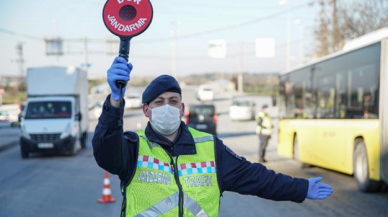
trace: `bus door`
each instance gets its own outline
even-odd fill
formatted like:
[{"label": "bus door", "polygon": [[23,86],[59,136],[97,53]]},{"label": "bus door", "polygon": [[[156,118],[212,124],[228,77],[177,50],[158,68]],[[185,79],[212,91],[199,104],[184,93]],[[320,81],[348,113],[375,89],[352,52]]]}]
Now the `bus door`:
[{"label": "bus door", "polygon": [[317,82],[317,116],[319,120],[317,123],[317,138],[319,142],[320,155],[319,164],[324,167],[337,170],[340,170],[345,161],[344,157],[345,155],[345,136],[346,134],[345,121],[341,119],[340,102],[342,92],[339,87],[343,76],[341,73],[331,73],[318,77],[320,77]]},{"label": "bus door", "polygon": [[382,56],[381,66],[380,81],[380,103],[379,107],[380,127],[380,151],[381,159],[380,163],[381,167],[381,179],[388,183],[388,112],[387,114],[388,106],[388,76],[388,40],[384,40],[382,44],[382,52],[381,50]]}]

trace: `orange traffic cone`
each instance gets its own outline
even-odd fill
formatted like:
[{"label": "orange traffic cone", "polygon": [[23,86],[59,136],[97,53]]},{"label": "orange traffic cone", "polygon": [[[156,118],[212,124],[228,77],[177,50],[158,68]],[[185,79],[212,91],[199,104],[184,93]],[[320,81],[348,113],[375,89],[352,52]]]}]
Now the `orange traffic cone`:
[{"label": "orange traffic cone", "polygon": [[110,183],[109,177],[107,172],[105,172],[104,184],[103,188],[102,199],[99,199],[98,202],[101,203],[111,203],[116,201],[116,199],[112,198],[111,192]]}]

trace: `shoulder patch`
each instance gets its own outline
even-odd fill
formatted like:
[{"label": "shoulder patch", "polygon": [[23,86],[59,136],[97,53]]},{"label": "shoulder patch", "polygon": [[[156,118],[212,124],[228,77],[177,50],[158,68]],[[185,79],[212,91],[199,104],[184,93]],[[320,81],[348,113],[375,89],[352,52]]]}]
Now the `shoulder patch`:
[{"label": "shoulder patch", "polygon": [[240,160],[243,160],[242,157],[241,157],[231,150],[229,147],[225,146],[226,151],[230,154],[236,158]]}]

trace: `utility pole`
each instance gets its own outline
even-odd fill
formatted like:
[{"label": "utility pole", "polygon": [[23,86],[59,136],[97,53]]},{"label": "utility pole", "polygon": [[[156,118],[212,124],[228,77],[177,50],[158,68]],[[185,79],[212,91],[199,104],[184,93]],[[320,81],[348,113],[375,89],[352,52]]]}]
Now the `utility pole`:
[{"label": "utility pole", "polygon": [[333,32],[332,37],[334,49],[334,52],[340,50],[342,46],[342,42],[340,38],[339,29],[338,19],[337,8],[337,0],[332,0],[333,14],[332,13],[333,19]]},{"label": "utility pole", "polygon": [[176,80],[177,78],[177,68],[178,50],[178,28],[181,24],[181,22],[179,21],[173,21],[170,23],[173,27],[172,36],[173,49],[172,47],[172,66],[171,64],[172,75]]},{"label": "utility pole", "polygon": [[238,91],[239,93],[243,93],[243,48],[244,50],[243,46],[244,46],[243,42],[240,42],[240,46],[238,47],[240,47],[239,51],[240,49],[239,56],[239,66],[238,83]]},{"label": "utility pole", "polygon": [[88,69],[89,65],[88,60],[88,40],[85,36],[84,43],[84,62],[85,60],[84,65],[84,69],[86,72],[87,75],[88,73]]},{"label": "utility pole", "polygon": [[21,78],[21,79],[25,76],[24,71],[24,65],[23,48],[23,44],[24,43],[20,42],[16,45],[17,55],[16,63],[17,62],[19,66],[19,74]]},{"label": "utility pole", "polygon": [[280,6],[286,6],[287,8],[287,27],[286,46],[286,71],[288,71],[290,69],[291,65],[290,59],[291,51],[291,35],[292,31],[291,30],[292,26],[291,22],[292,18],[291,9],[289,0],[283,0],[279,1],[279,3]]},{"label": "utility pole", "polygon": [[177,30],[174,30],[173,33],[173,42],[172,59],[172,75],[176,80],[177,78],[177,57],[178,53],[177,48],[178,50],[178,45]]},{"label": "utility pole", "polygon": [[292,26],[291,22],[292,18],[290,3],[288,1],[287,4],[288,11],[287,16],[287,34],[286,51],[286,70],[288,71],[290,69],[291,65],[290,59],[291,53],[291,37],[292,29],[291,31]]}]

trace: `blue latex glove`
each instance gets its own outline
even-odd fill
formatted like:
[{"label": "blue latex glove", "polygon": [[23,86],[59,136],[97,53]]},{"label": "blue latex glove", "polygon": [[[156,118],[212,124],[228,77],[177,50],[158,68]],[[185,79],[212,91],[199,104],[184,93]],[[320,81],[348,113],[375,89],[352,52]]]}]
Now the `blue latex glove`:
[{"label": "blue latex glove", "polygon": [[[130,79],[130,74],[133,67],[131,63],[127,63],[127,62],[124,58],[120,57],[116,57],[110,68],[107,72],[107,80],[110,86],[111,90],[111,98],[112,98],[117,101],[121,99],[119,99],[120,91],[119,89],[116,85],[116,81],[120,80],[128,82]],[[122,96],[126,95],[125,94],[126,88],[125,86],[122,90]]]},{"label": "blue latex glove", "polygon": [[332,186],[324,184],[320,183],[321,179],[322,181],[322,177],[313,177],[315,178],[311,178],[308,180],[309,184],[307,196],[308,199],[315,200],[323,200],[330,196],[333,192]]}]

